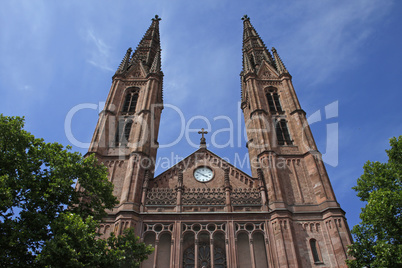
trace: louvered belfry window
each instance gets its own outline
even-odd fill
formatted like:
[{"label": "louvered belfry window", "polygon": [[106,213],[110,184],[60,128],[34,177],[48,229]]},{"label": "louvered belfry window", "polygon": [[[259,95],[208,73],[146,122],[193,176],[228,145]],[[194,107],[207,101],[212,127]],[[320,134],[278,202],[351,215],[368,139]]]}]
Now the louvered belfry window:
[{"label": "louvered belfry window", "polygon": [[276,113],[277,112],[282,112],[282,108],[279,99],[279,95],[275,92],[269,92],[266,94],[267,102],[268,100],[269,111],[272,112]]},{"label": "louvered belfry window", "polygon": [[292,145],[293,143],[290,137],[290,136],[286,121],[285,119],[275,120],[275,128],[278,144],[279,145]]},{"label": "louvered belfry window", "polygon": [[132,119],[121,119],[118,121],[118,125],[116,129],[115,141],[115,145],[118,146],[123,146],[127,145],[129,138],[130,133],[133,122]]},{"label": "louvered belfry window", "polygon": [[122,106],[120,114],[118,117],[117,125],[115,135],[115,146],[127,146],[129,139],[134,117],[132,116],[136,111],[137,102],[138,100],[139,88],[130,88],[126,90],[126,94]]},{"label": "louvered belfry window", "polygon": [[130,114],[135,112],[136,107],[138,98],[138,92],[128,92],[125,99],[122,110],[122,113],[130,113]]}]

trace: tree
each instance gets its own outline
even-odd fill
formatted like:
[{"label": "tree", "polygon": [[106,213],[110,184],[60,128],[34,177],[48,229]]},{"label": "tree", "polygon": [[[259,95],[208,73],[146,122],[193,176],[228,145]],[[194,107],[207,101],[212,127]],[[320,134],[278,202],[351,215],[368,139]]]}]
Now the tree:
[{"label": "tree", "polygon": [[[116,199],[113,195],[113,185],[107,180],[107,169],[93,155],[85,158],[78,153],[70,151],[70,147],[65,148],[57,143],[45,143],[43,139],[38,139],[24,129],[24,119],[19,117],[8,117],[0,114],[0,263],[0,267],[41,267],[46,266],[55,267],[45,255],[53,249],[53,258],[61,260],[65,263],[74,263],[74,259],[64,259],[69,256],[66,252],[56,251],[58,245],[65,245],[81,257],[80,261],[68,267],[92,267],[103,266],[101,262],[92,261],[92,254],[104,255],[113,254],[122,259],[126,256],[134,253],[127,251],[118,243],[116,248],[120,250],[110,251],[110,244],[97,238],[96,229],[100,220],[105,215],[105,209],[111,209],[116,203]],[[146,250],[140,251],[139,260],[152,252],[149,247],[142,245]],[[130,239],[127,244],[138,242],[130,235],[125,238],[110,238],[119,240]],[[74,185],[78,178],[83,191],[76,191]],[[90,262],[99,264],[94,266]],[[60,262],[55,266],[60,267]]]},{"label": "tree", "polygon": [[98,222],[94,220],[92,216],[87,217],[85,221],[80,217],[72,213],[64,213],[54,222],[53,229],[55,234],[53,238],[48,241],[39,255],[37,259],[38,263],[46,267],[139,267],[140,263],[154,250],[151,246],[147,246],[143,243],[138,243],[138,238],[134,233],[132,228],[124,230],[124,235],[116,236],[112,233],[108,240],[96,239],[97,234],[96,229],[98,226]]},{"label": "tree", "polygon": [[357,181],[357,186],[353,187],[362,201],[367,202],[360,215],[361,223],[355,226],[352,230],[355,240],[354,244],[349,247],[349,254],[355,258],[348,261],[348,267],[402,267],[402,219],[401,217],[402,207],[402,137],[390,139],[391,150],[386,150],[389,159],[387,163],[372,162],[368,161],[364,166],[364,173]]}]

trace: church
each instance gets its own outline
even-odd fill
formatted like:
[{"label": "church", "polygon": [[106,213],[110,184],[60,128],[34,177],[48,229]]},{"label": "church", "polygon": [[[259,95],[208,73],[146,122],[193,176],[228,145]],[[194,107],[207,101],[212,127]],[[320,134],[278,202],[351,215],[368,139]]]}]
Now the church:
[{"label": "church", "polygon": [[292,83],[292,78],[275,48],[268,49],[251,23],[249,17],[245,15],[243,19],[243,68],[240,73],[241,83],[241,107],[246,124],[248,153],[251,164],[251,174],[246,173],[210,151],[206,145],[206,131],[200,130],[201,141],[199,149],[159,175],[154,174],[158,143],[159,128],[163,106],[163,79],[159,28],[160,18],[156,16],[135,50],[128,49],[114,76],[104,109],[100,114],[89,149],[88,154],[93,154],[108,167],[110,181],[114,184],[114,194],[119,202],[102,222],[99,231],[106,238],[112,231],[119,235],[127,228],[133,228],[142,241],[156,249],[140,267],[218,268],[231,267],[257,268],[274,267],[346,267],[347,246],[353,242],[344,213],[337,201],[324,165]]}]

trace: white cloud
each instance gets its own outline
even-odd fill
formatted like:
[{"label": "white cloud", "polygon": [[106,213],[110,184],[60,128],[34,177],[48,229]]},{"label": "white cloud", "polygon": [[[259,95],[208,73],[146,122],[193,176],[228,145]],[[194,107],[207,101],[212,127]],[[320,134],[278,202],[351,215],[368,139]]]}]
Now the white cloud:
[{"label": "white cloud", "polygon": [[110,48],[100,37],[96,36],[96,35],[93,29],[88,29],[87,32],[87,41],[90,45],[86,48],[91,51],[89,53],[89,58],[87,61],[91,64],[99,68],[104,70],[113,72],[113,68],[111,67]]},{"label": "white cloud", "polygon": [[[51,40],[51,34],[52,26],[49,22],[52,17],[50,9],[43,2],[37,1],[22,1],[17,4],[11,3],[4,3],[0,12],[0,24],[3,26],[0,35],[0,77],[2,77],[3,95],[8,100],[2,106],[8,113],[14,113],[22,111],[26,112],[33,107],[36,101],[45,99],[48,91],[50,82],[54,73],[52,68],[53,60],[49,55],[49,43]],[[16,99],[21,106],[19,109],[15,104]]]},{"label": "white cloud", "polygon": [[291,66],[290,71],[295,70],[299,74],[303,73],[304,79],[313,81],[313,83],[319,83],[327,79],[333,74],[342,70],[352,69],[359,62],[368,57],[368,55],[361,55],[361,49],[365,44],[373,35],[380,19],[387,15],[392,5],[392,1],[372,0],[359,0],[355,1],[323,1],[319,3],[316,1],[299,1],[293,5],[289,6],[288,15],[290,20],[295,19],[292,28],[288,28],[278,41],[281,43],[279,52],[286,50],[286,54],[282,52],[282,56],[287,60],[284,62]]}]

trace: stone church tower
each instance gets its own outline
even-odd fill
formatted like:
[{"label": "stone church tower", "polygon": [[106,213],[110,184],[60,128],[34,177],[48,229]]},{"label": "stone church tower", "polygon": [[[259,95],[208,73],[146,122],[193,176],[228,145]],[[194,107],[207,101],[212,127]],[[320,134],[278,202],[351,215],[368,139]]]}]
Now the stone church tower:
[{"label": "stone church tower", "polygon": [[104,109],[100,115],[89,150],[109,168],[109,179],[115,185],[114,192],[120,203],[108,215],[101,224],[100,233],[107,237],[112,231],[120,235],[125,228],[133,227],[143,242],[155,246],[155,252],[143,263],[141,267],[178,267],[182,268],[199,267],[240,267],[253,268],[276,267],[346,267],[347,247],[351,242],[350,232],[343,211],[337,202],[326,171],[292,84],[292,78],[275,49],[268,50],[247,17],[243,16],[243,69],[241,73],[241,106],[245,119],[248,138],[247,144],[252,168],[251,176],[227,162],[207,149],[203,129],[200,148],[189,156],[161,174],[154,176],[154,163],[158,146],[157,138],[163,103],[159,23],[160,19],[157,15],[134,52],[129,48],[114,77]]}]

